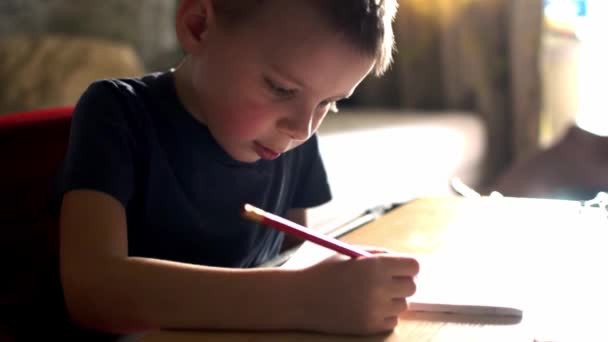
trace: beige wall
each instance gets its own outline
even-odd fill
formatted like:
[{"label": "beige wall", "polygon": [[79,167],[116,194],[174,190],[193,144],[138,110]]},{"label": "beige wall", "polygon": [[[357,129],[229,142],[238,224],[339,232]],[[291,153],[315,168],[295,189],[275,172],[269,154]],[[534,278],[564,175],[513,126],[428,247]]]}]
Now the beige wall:
[{"label": "beige wall", "polygon": [[545,32],[543,39],[541,57],[541,68],[543,88],[543,113],[541,121],[541,144],[546,146],[552,143],[563,134],[565,129],[572,123],[578,110],[580,44],[576,39]]}]

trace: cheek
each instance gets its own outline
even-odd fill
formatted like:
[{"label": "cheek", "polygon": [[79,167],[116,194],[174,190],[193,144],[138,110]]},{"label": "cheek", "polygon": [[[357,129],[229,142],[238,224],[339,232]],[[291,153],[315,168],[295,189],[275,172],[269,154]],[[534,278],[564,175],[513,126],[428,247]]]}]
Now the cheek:
[{"label": "cheek", "polygon": [[315,132],[316,132],[322,123],[325,117],[326,117],[328,113],[326,110],[322,112],[317,114],[313,117],[312,127],[312,131]]},{"label": "cheek", "polygon": [[276,116],[272,110],[266,106],[258,105],[252,103],[248,103],[244,105],[240,105],[236,104],[224,112],[223,116],[225,117],[224,124],[226,130],[229,131],[231,136],[242,138],[255,138],[274,128]]}]

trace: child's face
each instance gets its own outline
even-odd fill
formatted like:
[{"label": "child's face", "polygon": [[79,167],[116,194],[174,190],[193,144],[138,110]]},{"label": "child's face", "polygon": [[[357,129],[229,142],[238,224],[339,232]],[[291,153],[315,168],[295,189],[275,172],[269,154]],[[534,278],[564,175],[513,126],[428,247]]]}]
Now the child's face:
[{"label": "child's face", "polygon": [[237,161],[252,162],[262,159],[273,159],[305,142],[318,128],[324,118],[335,102],[351,95],[357,86],[370,71],[373,65],[373,59],[360,53],[354,46],[329,29],[314,10],[306,5],[306,1],[273,1],[242,27],[224,28],[212,20],[203,35],[200,49],[190,53],[187,79],[191,100],[182,97],[188,108],[199,120],[206,124],[217,142]]}]

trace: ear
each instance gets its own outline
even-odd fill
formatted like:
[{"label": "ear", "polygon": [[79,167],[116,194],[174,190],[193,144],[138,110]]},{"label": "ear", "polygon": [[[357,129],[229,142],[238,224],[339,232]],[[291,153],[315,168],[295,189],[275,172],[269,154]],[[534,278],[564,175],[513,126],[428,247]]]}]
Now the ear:
[{"label": "ear", "polygon": [[181,0],[177,10],[175,24],[177,38],[182,48],[189,54],[196,55],[201,53],[203,47],[210,28],[214,23],[215,20],[212,0]]}]

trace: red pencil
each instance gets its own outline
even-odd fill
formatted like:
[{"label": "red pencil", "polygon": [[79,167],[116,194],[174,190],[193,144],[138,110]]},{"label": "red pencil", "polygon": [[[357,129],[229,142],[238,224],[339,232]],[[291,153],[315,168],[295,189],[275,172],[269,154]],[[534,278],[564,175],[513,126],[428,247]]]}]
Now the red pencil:
[{"label": "red pencil", "polygon": [[324,247],[354,258],[359,257],[371,256],[371,253],[359,248],[353,246],[339,240],[329,237],[314,231],[296,223],[258,208],[250,204],[245,204],[242,210],[243,216],[248,219],[271,227],[278,230],[302,239],[310,241]]}]

